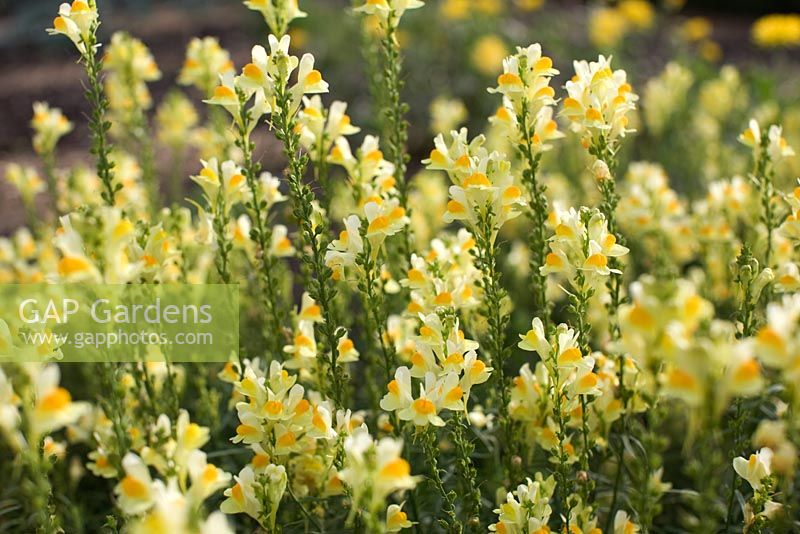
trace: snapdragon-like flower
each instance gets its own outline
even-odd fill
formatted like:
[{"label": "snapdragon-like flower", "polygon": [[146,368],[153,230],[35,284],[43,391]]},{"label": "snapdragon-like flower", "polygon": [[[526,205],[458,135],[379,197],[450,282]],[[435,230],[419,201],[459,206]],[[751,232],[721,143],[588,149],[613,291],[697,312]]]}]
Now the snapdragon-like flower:
[{"label": "snapdragon-like flower", "polygon": [[54,364],[49,364],[40,368],[34,377],[34,404],[29,423],[35,436],[40,436],[45,433],[49,433],[74,423],[85,413],[89,410],[89,403],[73,401],[70,392],[59,385],[60,377],[60,371],[58,366]]},{"label": "snapdragon-like flower", "polygon": [[[541,45],[537,43],[524,48],[518,46],[517,53],[504,59],[503,64],[503,73],[497,79],[497,87],[488,89],[490,93],[499,93],[503,95],[503,104],[489,121],[504,128],[516,144],[524,142],[530,145],[535,154],[552,148],[548,141],[564,137],[563,133],[558,131],[558,125],[553,119],[553,108],[556,103],[554,89],[549,86],[551,79],[560,72],[553,68],[553,61],[548,57],[542,55]],[[523,118],[526,122],[526,131],[521,131]]]},{"label": "snapdragon-like flower", "polygon": [[161,74],[151,53],[143,42],[123,32],[118,32],[113,35],[103,58],[103,68],[107,74],[104,81],[111,109],[116,111],[127,112],[137,109],[147,109],[153,104],[146,82],[156,81],[161,78]]},{"label": "snapdragon-like flower", "polygon": [[17,189],[22,199],[26,206],[32,206],[37,195],[46,190],[46,184],[34,167],[25,167],[15,163],[10,163],[5,170],[5,177],[6,181]]},{"label": "snapdragon-like flower", "polygon": [[156,111],[157,135],[158,140],[174,150],[180,150],[189,144],[192,131],[197,124],[199,119],[198,113],[191,101],[179,90],[169,92]]},{"label": "snapdragon-like flower", "polygon": [[84,0],[75,0],[70,4],[65,2],[60,5],[58,15],[53,21],[53,28],[47,29],[48,34],[53,35],[61,34],[67,36],[75,45],[82,57],[89,53],[87,46],[93,38],[93,34],[98,24],[98,14],[97,9],[91,6],[90,3]]},{"label": "snapdragon-like flower", "polygon": [[754,490],[758,490],[762,485],[764,479],[770,475],[771,471],[771,463],[773,455],[773,451],[766,447],[761,449],[756,453],[751,455],[747,458],[738,457],[733,460],[733,465],[734,469],[738,475],[747,481]]},{"label": "snapdragon-like flower", "polygon": [[54,244],[62,256],[57,265],[57,273],[60,279],[69,282],[99,282],[101,278],[100,272],[94,261],[87,255],[81,235],[73,228],[70,216],[65,216],[60,219],[61,225],[61,230],[54,239]]},{"label": "snapdragon-like flower", "polygon": [[288,27],[293,20],[306,17],[308,15],[299,9],[298,4],[298,0],[245,0],[244,5],[250,9],[261,13],[271,31],[276,35],[281,36],[286,33]]},{"label": "snapdragon-like flower", "polygon": [[639,526],[631,520],[627,512],[623,510],[620,510],[615,514],[613,527],[614,529],[613,534],[638,534],[640,530]]},{"label": "snapdragon-like flower", "polygon": [[197,175],[190,178],[202,188],[207,203],[215,212],[220,200],[225,211],[218,215],[226,219],[232,206],[237,203],[245,201],[249,192],[246,187],[246,181],[241,168],[231,161],[218,162],[215,157],[208,161],[200,161],[203,167]]},{"label": "snapdragon-like flower", "polygon": [[638,98],[627,81],[627,76],[624,70],[612,71],[611,66],[611,59],[601,55],[596,62],[574,61],[575,76],[566,83],[567,97],[563,101],[562,115],[566,116],[571,122],[571,128],[582,136],[587,147],[601,137],[607,145],[619,137],[623,137],[631,131],[628,127],[629,119],[628,114],[635,109]]},{"label": "snapdragon-like flower", "polygon": [[[638,368],[640,388],[645,391],[652,387],[652,381],[662,379],[662,392],[668,396],[678,398],[691,405],[696,405],[703,397],[703,382],[711,362],[692,355],[699,341],[699,331],[702,325],[714,317],[714,308],[712,303],[702,297],[694,284],[690,280],[679,279],[666,284],[649,275],[645,275],[630,285],[631,302],[621,305],[619,311],[621,335],[616,350],[627,355],[631,372]],[[720,365],[727,364],[726,358],[730,357],[730,342],[723,351],[720,346]],[[664,372],[662,377],[651,377],[648,370],[663,368]]]},{"label": "snapdragon-like flower", "polygon": [[580,270],[585,276],[584,287],[575,287],[581,291],[602,285],[604,278],[617,271],[609,267],[609,258],[626,256],[629,249],[618,244],[614,235],[608,231],[605,217],[597,210],[589,210],[584,208],[579,212],[572,208],[568,210],[556,209],[548,219],[549,224],[553,227],[555,234],[550,241],[550,252],[547,256],[545,265],[541,269],[542,274],[559,273],[567,274],[571,284],[576,285],[575,274]]},{"label": "snapdragon-like flower", "polygon": [[552,510],[549,503],[553,496],[556,486],[555,478],[551,475],[546,480],[541,473],[536,473],[535,482],[528,477],[525,484],[521,484],[512,492],[506,493],[505,502],[499,508],[494,510],[498,517],[498,522],[488,527],[491,532],[507,533],[526,532],[533,533],[550,531],[548,526]]},{"label": "snapdragon-like flower", "polygon": [[[236,482],[233,487],[225,490],[224,494],[227,498],[220,506],[221,511],[228,514],[244,513],[260,522],[267,530],[274,529],[281,500],[286,490],[288,481],[285,467],[281,465],[268,464],[256,473],[253,467],[247,466],[240,471],[239,475],[234,477]],[[267,504],[267,509],[263,508],[262,504]]]},{"label": "snapdragon-like flower", "polygon": [[[0,432],[11,444],[14,449],[18,449],[24,445],[24,439],[18,429],[21,419],[19,409],[21,400],[14,390],[11,381],[0,367]],[[0,356],[9,356],[13,345],[8,326],[4,321],[0,320]]]},{"label": "snapdragon-like flower", "polygon": [[467,130],[463,129],[458,132],[451,132],[452,143],[446,146],[443,135],[437,136],[434,142],[436,147],[423,163],[431,170],[445,170],[453,183],[449,190],[451,199],[448,203],[444,218],[447,223],[457,220],[464,221],[472,230],[482,221],[491,225],[493,238],[504,223],[520,214],[519,208],[526,204],[520,188],[515,185],[510,163],[503,155],[495,151],[490,153],[483,147],[484,137],[480,136],[467,143]]},{"label": "snapdragon-like flower", "polygon": [[73,129],[73,125],[64,115],[60,109],[56,108],[52,108],[45,102],[37,102],[32,105],[34,114],[30,125],[34,131],[33,144],[34,150],[41,155],[51,153],[54,149],[60,138],[69,133]]},{"label": "snapdragon-like flower", "polygon": [[379,198],[373,198],[364,205],[364,211],[366,222],[366,230],[363,236],[370,241],[372,249],[373,257],[377,257],[379,250],[386,238],[394,235],[402,231],[404,227],[408,225],[409,219],[404,210],[399,204],[399,199],[393,199],[383,200]]},{"label": "snapdragon-like flower", "polygon": [[346,112],[347,103],[335,100],[328,109],[324,108],[321,99],[317,94],[310,98],[303,96],[303,108],[298,114],[298,123],[297,127],[300,131],[300,142],[308,151],[313,161],[318,161],[326,159],[334,143],[341,137],[358,133],[360,129],[352,124]]},{"label": "snapdragon-like flower", "polygon": [[362,203],[373,197],[388,199],[397,196],[396,183],[394,176],[395,168],[392,163],[384,159],[384,155],[379,146],[379,139],[371,135],[365,135],[361,145],[353,152],[347,139],[343,137],[336,138],[328,156],[328,162],[344,168],[353,187],[353,193],[356,200]]},{"label": "snapdragon-like flower", "polygon": [[[325,441],[335,438],[332,411],[328,403],[313,403],[305,398],[305,387],[295,383],[296,377],[289,374],[278,361],[272,361],[268,375],[264,375],[256,362],[246,362],[242,378],[234,383],[235,391],[248,400],[236,403],[236,407],[240,422],[232,441],[236,443],[242,442],[250,446],[257,455],[264,454],[275,463],[283,464],[290,456],[306,451],[313,455],[315,443],[319,440]],[[305,322],[304,334],[297,334],[306,336],[313,335],[313,323]],[[306,343],[295,340],[295,346],[302,350],[307,348]]]},{"label": "snapdragon-like flower", "polygon": [[[261,116],[272,112],[277,87],[285,85],[290,96],[289,109],[285,110],[288,116],[294,116],[300,107],[304,95],[328,92],[328,84],[324,81],[320,72],[314,68],[314,56],[306,53],[299,59],[289,53],[290,37],[286,34],[279,39],[274,35],[269,35],[270,52],[260,45],[253,47],[251,54],[251,62],[244,66],[240,75],[235,77],[229,74],[221,77],[221,83],[214,89],[213,94],[205,103],[223,106],[233,117],[235,122],[241,122],[240,112],[243,101],[248,101],[255,95],[254,101],[247,114],[247,124],[239,124],[250,132]],[[295,82],[291,85],[289,80],[296,69],[297,75]]]},{"label": "snapdragon-like flower", "polygon": [[783,236],[795,242],[800,242],[800,180],[790,195],[786,195],[785,198],[791,210],[779,228],[779,233]]},{"label": "snapdragon-like flower", "polygon": [[284,352],[289,356],[287,360],[284,364],[286,368],[293,369],[308,369],[312,368],[316,360],[318,349],[315,334],[314,323],[311,321],[299,320],[292,339],[292,343],[284,346]]},{"label": "snapdragon-like flower", "polygon": [[474,266],[474,257],[471,252],[475,246],[475,241],[470,232],[462,228],[456,236],[445,234],[431,241],[430,250],[423,255],[411,254],[410,267],[404,279],[399,281],[402,286],[410,288],[410,300],[405,312],[415,317],[421,313],[426,315],[446,307],[458,310],[467,310],[477,305],[479,301],[476,297],[481,272]]},{"label": "snapdragon-like flower", "polygon": [[344,225],[345,229],[340,232],[338,239],[333,239],[329,245],[325,255],[325,264],[333,270],[333,280],[342,280],[346,278],[346,269],[351,269],[355,267],[356,263],[356,259],[363,251],[363,241],[361,235],[361,229],[362,223],[360,219],[357,215],[351,215],[344,220]]},{"label": "snapdragon-like flower", "polygon": [[569,397],[574,398],[578,395],[598,395],[602,392],[597,388],[600,381],[598,375],[593,372],[595,365],[595,357],[581,353],[576,332],[563,323],[557,326],[554,342],[549,341],[545,334],[543,324],[539,317],[532,320],[531,329],[524,335],[520,335],[520,341],[517,346],[523,350],[537,352],[544,363],[549,361],[548,368],[549,373],[558,373],[560,378],[559,382],[564,391],[569,393]]},{"label": "snapdragon-like flower", "polygon": [[783,297],[780,301],[771,303],[767,306],[766,323],[758,331],[754,339],[753,351],[766,366],[779,370],[785,382],[789,384],[794,383],[800,378],[800,338],[797,334],[800,321],[800,294],[791,294]]},{"label": "snapdragon-like flower", "polygon": [[[381,401],[381,408],[387,411],[396,411],[401,421],[410,421],[417,426],[444,426],[445,422],[439,414],[444,410],[466,412],[468,399],[473,386],[486,382],[493,370],[477,357],[478,342],[464,338],[457,319],[451,324],[445,324],[435,312],[428,315],[419,315],[420,327],[417,335],[405,342],[396,332],[394,340],[400,354],[410,359],[413,367],[401,366],[396,370],[395,377],[387,386],[388,391]],[[412,378],[420,382],[412,384]]]},{"label": "snapdragon-like flower", "polygon": [[[767,140],[766,152],[774,165],[785,159],[794,156],[795,152],[782,135],[782,127],[778,125],[772,124],[766,132]],[[747,128],[740,134],[738,138],[741,143],[751,148],[754,152],[756,160],[759,160],[763,134],[760,125],[756,119],[751,119]]]},{"label": "snapdragon-like flower", "polygon": [[417,484],[419,478],[411,475],[411,466],[401,455],[403,445],[402,441],[391,438],[384,438],[374,442],[365,425],[354,430],[352,434],[345,439],[343,449],[345,453],[344,467],[339,473],[340,480],[348,486],[353,503],[353,513],[361,507],[376,523],[379,511],[385,509],[386,498],[391,494],[413,489]]},{"label": "snapdragon-like flower", "polygon": [[419,0],[368,0],[363,4],[355,9],[358,11],[377,16],[383,24],[390,24],[395,27],[404,13],[408,10],[417,9],[425,5],[423,1]]},{"label": "snapdragon-like flower", "polygon": [[692,221],[688,213],[687,205],[669,185],[669,179],[665,171],[660,165],[647,162],[632,162],[629,167],[625,180],[622,184],[621,196],[616,214],[618,222],[626,237],[635,237],[642,241],[649,253],[656,257],[660,256],[668,260],[674,259],[676,264],[689,260],[696,249],[697,243],[692,230]]},{"label": "snapdragon-like flower", "polygon": [[186,52],[186,57],[177,81],[182,85],[191,85],[196,87],[209,97],[221,76],[233,72],[234,66],[227,51],[220,46],[218,40],[212,36],[203,38],[193,38],[190,42]]},{"label": "snapdragon-like flower", "polygon": [[392,504],[387,508],[385,526],[387,532],[399,532],[404,529],[411,528],[415,523],[408,520],[407,514],[402,510],[403,504],[398,505],[396,504]]}]

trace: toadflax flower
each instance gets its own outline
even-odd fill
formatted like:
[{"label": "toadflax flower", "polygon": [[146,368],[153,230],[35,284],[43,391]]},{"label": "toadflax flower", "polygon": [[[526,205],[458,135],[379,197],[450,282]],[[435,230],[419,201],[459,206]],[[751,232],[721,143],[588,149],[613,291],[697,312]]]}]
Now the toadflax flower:
[{"label": "toadflax flower", "polygon": [[64,115],[60,109],[56,108],[52,108],[45,102],[37,102],[32,105],[34,114],[31,125],[35,133],[33,139],[33,148],[39,155],[51,153],[54,149],[60,138],[67,134],[73,129],[73,125]]},{"label": "toadflax flower", "polygon": [[65,2],[60,5],[58,15],[53,21],[53,28],[47,29],[48,34],[54,35],[61,34],[66,36],[74,43],[81,55],[88,54],[87,45],[93,37],[93,33],[98,23],[98,13],[88,0],[75,0],[70,4]]},{"label": "toadflax flower", "polygon": [[210,96],[220,77],[232,72],[234,66],[227,50],[223,49],[216,38],[211,37],[193,38],[188,45],[184,62],[178,77],[178,83],[182,85],[192,85],[200,89],[205,95]]},{"label": "toadflax flower", "polygon": [[377,516],[380,509],[385,509],[385,500],[390,494],[412,489],[417,485],[418,477],[411,476],[411,465],[401,457],[403,442],[392,438],[384,438],[374,442],[365,425],[354,430],[352,434],[345,439],[343,450],[345,451],[344,467],[338,475],[342,482],[350,488],[350,495],[354,502],[353,511],[362,508],[370,515]]},{"label": "toadflax flower", "polygon": [[398,24],[401,17],[408,10],[417,9],[424,6],[424,2],[420,0],[366,0],[364,4],[355,9],[358,11],[377,16],[384,24],[388,23],[394,26]]},{"label": "toadflax flower", "polygon": [[59,385],[60,377],[59,367],[55,364],[48,364],[40,369],[35,377],[35,402],[30,422],[34,435],[39,435],[57,430],[67,425],[74,423],[84,414],[88,411],[90,406],[87,402],[73,402],[70,392]]},{"label": "toadflax flower", "polygon": [[479,224],[489,224],[493,240],[503,223],[521,214],[519,209],[526,204],[519,186],[515,185],[510,163],[501,153],[494,151],[490,153],[482,146],[484,142],[483,136],[479,136],[467,143],[467,130],[465,129],[451,132],[451,144],[447,146],[442,135],[437,136],[434,142],[436,147],[423,162],[429,170],[443,170],[447,172],[453,183],[449,190],[451,199],[447,204],[447,210],[444,215],[444,222],[464,221],[474,234]]},{"label": "toadflax flower", "polygon": [[606,144],[619,137],[623,137],[631,131],[628,127],[629,120],[628,114],[635,109],[638,98],[627,81],[627,76],[624,70],[612,71],[611,66],[611,59],[601,55],[596,62],[574,61],[575,76],[565,84],[568,96],[563,100],[562,114],[570,120],[572,129],[582,135],[586,146],[593,143],[593,139],[604,138]]},{"label": "toadflax flower", "polygon": [[306,17],[308,15],[299,9],[298,4],[298,0],[245,0],[244,5],[250,9],[261,13],[271,31],[276,35],[280,36],[286,33],[288,26],[293,20]]},{"label": "toadflax flower", "polygon": [[574,273],[581,270],[585,275],[584,288],[575,288],[581,290],[602,284],[602,280],[616,270],[609,268],[608,261],[609,257],[621,257],[627,255],[629,250],[616,242],[615,236],[608,231],[605,217],[597,210],[583,209],[579,212],[570,207],[569,211],[556,209],[549,218],[550,225],[554,227],[555,234],[550,240],[550,251],[546,258],[545,265],[541,267],[542,274],[559,273],[567,273],[572,284],[576,284]]},{"label": "toadflax flower", "polygon": [[503,64],[503,73],[497,78],[497,87],[488,89],[490,93],[499,93],[503,95],[503,102],[489,122],[500,126],[515,143],[529,145],[535,154],[551,149],[549,141],[564,137],[553,117],[553,107],[556,103],[554,96],[556,91],[549,85],[553,76],[559,74],[559,70],[554,69],[552,60],[542,54],[541,44],[536,43],[525,48],[517,47],[517,53],[504,59]]},{"label": "toadflax flower", "polygon": [[788,144],[782,133],[782,126],[771,124],[766,132],[767,140],[762,140],[763,134],[760,125],[756,119],[750,119],[748,126],[738,137],[739,141],[753,150],[757,161],[759,157],[759,153],[763,141],[767,142],[766,149],[766,153],[770,158],[773,163],[777,163],[786,158],[794,156],[795,152]]},{"label": "toadflax flower", "polygon": [[771,462],[773,453],[771,449],[764,447],[754,454],[750,454],[749,458],[738,457],[733,460],[733,467],[737,474],[748,482],[754,490],[758,490],[761,486],[764,479],[770,475],[771,471]]}]

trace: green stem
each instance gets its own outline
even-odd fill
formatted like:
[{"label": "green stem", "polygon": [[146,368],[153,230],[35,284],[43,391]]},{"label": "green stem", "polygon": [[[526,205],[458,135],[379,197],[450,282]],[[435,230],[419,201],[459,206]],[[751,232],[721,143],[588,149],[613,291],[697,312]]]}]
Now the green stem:
[{"label": "green stem", "polygon": [[267,310],[266,316],[270,359],[275,359],[281,354],[283,334],[283,317],[280,305],[280,285],[276,275],[276,260],[271,254],[272,229],[269,223],[268,205],[263,198],[259,176],[261,166],[253,157],[254,144],[250,139],[247,130],[247,125],[250,120],[249,111],[245,110],[246,96],[239,91],[240,109],[240,116],[236,122],[236,144],[242,152],[244,177],[253,196],[247,205],[254,226],[251,231],[251,237],[258,247],[257,258],[262,289],[263,302]]},{"label": "green stem", "polygon": [[367,314],[368,329],[376,334],[383,359],[383,364],[387,382],[391,381],[396,364],[396,356],[394,347],[387,338],[387,317],[383,295],[378,286],[380,282],[380,270],[375,259],[372,258],[372,249],[368,239],[364,238],[364,251],[358,256],[357,261],[364,272],[364,279],[358,283],[363,299],[363,305]]},{"label": "green stem", "polygon": [[333,271],[325,264],[325,253],[328,241],[328,229],[326,221],[319,221],[314,225],[314,212],[313,203],[316,197],[311,189],[303,180],[308,160],[308,155],[300,151],[299,135],[295,130],[296,118],[291,111],[292,97],[287,87],[288,81],[284,76],[276,86],[276,109],[272,116],[276,137],[283,143],[284,153],[289,163],[286,175],[288,181],[293,214],[300,227],[300,235],[302,247],[309,250],[311,254],[304,254],[301,259],[311,275],[308,282],[308,294],[319,304],[324,320],[319,326],[325,343],[323,354],[327,351],[330,383],[327,391],[335,404],[340,407],[344,397],[344,371],[337,363],[338,334],[341,328],[336,316],[335,302],[336,292],[332,277]]},{"label": "green stem", "polygon": [[478,221],[475,229],[476,245],[475,249],[476,259],[476,266],[481,272],[481,285],[483,292],[482,312],[488,323],[488,328],[486,346],[491,356],[493,370],[492,375],[495,385],[492,392],[495,396],[505,447],[504,461],[507,476],[511,477],[516,470],[513,464],[513,457],[516,453],[517,449],[513,434],[512,423],[508,413],[508,406],[510,398],[509,386],[505,374],[505,367],[509,354],[505,342],[505,333],[509,318],[500,308],[507,294],[501,283],[501,275],[497,263],[497,246],[495,240],[495,223],[491,205],[487,205],[478,215]]},{"label": "green stem", "polygon": [[[383,110],[385,122],[384,134],[385,132],[388,160],[395,165],[395,175],[399,196],[400,204],[409,216],[411,212],[408,202],[407,164],[410,158],[407,152],[408,134],[408,123],[405,119],[405,115],[408,111],[408,105],[402,101],[401,92],[404,84],[401,78],[402,74],[402,58],[397,37],[397,28],[399,20],[393,9],[388,16],[381,42],[381,47],[383,63],[383,90],[385,94],[385,106]],[[409,258],[411,249],[411,240],[409,227],[405,226],[402,231],[403,236],[401,254],[402,258]]]},{"label": "green stem", "polygon": [[546,236],[546,223],[548,212],[548,202],[546,196],[546,187],[538,178],[537,174],[540,163],[541,155],[535,153],[532,145],[533,127],[530,123],[530,119],[527,101],[523,99],[520,126],[523,138],[518,147],[526,162],[526,167],[523,171],[522,180],[527,188],[531,198],[527,215],[531,222],[529,241],[529,247],[531,254],[530,264],[533,295],[533,308],[542,320],[545,331],[549,330],[551,304],[547,298],[547,276],[541,274],[540,269],[545,263],[548,247]]},{"label": "green stem", "polygon": [[561,513],[564,519],[564,526],[565,532],[570,532],[570,519],[571,507],[569,503],[569,497],[572,485],[568,474],[569,468],[568,464],[569,458],[565,446],[567,438],[566,431],[566,424],[563,414],[563,396],[561,388],[557,357],[558,350],[553,350],[549,359],[551,373],[550,390],[553,400],[553,416],[557,424],[558,452],[558,464],[556,469],[557,489]]},{"label": "green stem", "polygon": [[232,248],[232,244],[226,239],[227,227],[227,216],[228,210],[225,199],[224,184],[221,184],[217,194],[216,204],[213,208],[213,222],[217,243],[217,257],[216,268],[221,280],[225,284],[229,284],[231,280],[229,269],[229,258]]},{"label": "green stem", "polygon": [[447,521],[439,520],[440,526],[446,529],[450,533],[457,534],[462,532],[461,525],[457,517],[455,507],[455,493],[447,491],[441,478],[440,471],[438,465],[438,459],[440,452],[436,442],[437,438],[435,429],[429,426],[421,431],[421,438],[422,444],[430,469],[430,480],[433,485],[443,500],[443,511],[447,517]]},{"label": "green stem", "polygon": [[91,147],[90,152],[95,156],[97,174],[103,187],[100,195],[107,206],[114,206],[116,193],[122,189],[122,185],[115,182],[113,170],[114,164],[110,159],[111,147],[107,137],[111,124],[105,119],[109,104],[104,92],[101,77],[101,65],[97,58],[97,48],[96,31],[99,23],[95,23],[90,32],[90,38],[81,40],[85,50],[81,58],[87,72],[88,84],[85,95],[91,107],[91,113],[89,117],[89,126],[91,133]]},{"label": "green stem", "polygon": [[450,427],[452,439],[456,449],[458,473],[461,479],[464,502],[463,510],[466,525],[470,525],[476,520],[480,520],[481,504],[481,494],[476,484],[478,477],[477,471],[474,466],[471,457],[474,447],[466,436],[467,424],[463,413],[459,411],[454,414]]}]

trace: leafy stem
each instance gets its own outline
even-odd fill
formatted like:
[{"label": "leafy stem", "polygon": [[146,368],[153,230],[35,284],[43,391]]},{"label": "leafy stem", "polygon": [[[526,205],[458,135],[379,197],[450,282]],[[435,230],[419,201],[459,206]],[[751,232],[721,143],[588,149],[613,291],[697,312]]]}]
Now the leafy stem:
[{"label": "leafy stem", "polygon": [[275,98],[276,108],[272,116],[272,123],[276,136],[283,144],[284,153],[288,161],[286,176],[289,187],[293,215],[300,228],[300,236],[302,247],[311,253],[302,255],[302,262],[311,275],[308,281],[308,294],[319,304],[324,321],[319,325],[324,341],[324,351],[328,356],[326,364],[329,368],[327,375],[331,380],[327,391],[337,406],[341,406],[344,399],[344,375],[342,367],[338,365],[336,348],[340,329],[336,315],[335,305],[336,289],[332,282],[333,271],[325,264],[325,255],[328,239],[328,230],[327,221],[316,216],[314,208],[315,196],[309,185],[304,182],[303,178],[308,162],[308,155],[300,150],[299,135],[296,130],[296,118],[286,76],[282,76],[276,88]]},{"label": "leafy stem", "polygon": [[101,71],[102,66],[97,57],[97,46],[96,32],[99,23],[95,23],[88,36],[82,39],[83,51],[81,55],[81,60],[87,72],[88,82],[85,92],[85,96],[91,107],[91,112],[89,116],[89,127],[91,134],[91,147],[90,152],[96,157],[96,170],[103,187],[100,195],[107,206],[114,206],[116,193],[122,189],[122,184],[115,182],[114,171],[113,173],[114,164],[110,157],[112,147],[107,139],[111,123],[105,119],[109,104],[103,88]]},{"label": "leafy stem", "polygon": [[263,198],[259,174],[262,166],[253,158],[254,143],[249,139],[248,126],[250,119],[250,113],[245,106],[247,99],[243,91],[238,91],[240,115],[235,122],[236,126],[236,145],[242,152],[244,177],[252,196],[246,205],[253,223],[251,237],[258,247],[257,257],[260,265],[259,275],[261,279],[264,304],[267,310],[268,345],[272,353],[271,357],[277,357],[281,352],[283,316],[280,305],[280,289],[276,274],[276,260],[270,253],[272,237],[272,229],[269,223],[268,204]]},{"label": "leafy stem", "polygon": [[[384,135],[386,142],[388,160],[392,162],[395,167],[395,177],[399,194],[400,205],[410,217],[410,209],[408,203],[408,182],[406,178],[408,164],[410,157],[407,152],[408,132],[408,123],[405,116],[409,109],[409,105],[402,101],[401,93],[404,83],[402,79],[402,57],[397,37],[397,28],[399,19],[393,10],[389,15],[383,28],[383,35],[380,42],[383,65],[382,77],[384,97],[383,102]],[[411,248],[409,227],[405,226],[403,230],[403,236],[401,254],[405,259],[409,257]]]}]

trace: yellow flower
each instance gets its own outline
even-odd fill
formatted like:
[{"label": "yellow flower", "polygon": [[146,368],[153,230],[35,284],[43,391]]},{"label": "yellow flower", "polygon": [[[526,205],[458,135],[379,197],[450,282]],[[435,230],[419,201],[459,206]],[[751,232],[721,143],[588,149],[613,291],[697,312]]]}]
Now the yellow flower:
[{"label": "yellow flower", "polygon": [[773,452],[770,448],[764,447],[755,454],[751,454],[748,459],[738,457],[733,460],[733,465],[734,469],[739,476],[743,478],[757,491],[761,486],[763,479],[770,475]]},{"label": "yellow flower", "polygon": [[713,40],[704,40],[699,45],[699,53],[703,59],[709,62],[716,62],[721,59],[723,54],[721,46]]},{"label": "yellow flower", "polygon": [[45,154],[53,151],[59,139],[68,133],[73,129],[73,124],[65,117],[60,109],[56,108],[50,108],[46,102],[35,102],[33,106],[34,115],[32,120],[31,125],[35,133],[33,140],[33,146],[35,151],[39,154]]},{"label": "yellow flower", "polygon": [[7,166],[5,176],[6,181],[17,189],[26,205],[31,205],[37,195],[45,190],[46,185],[37,172],[33,167],[24,167],[18,164],[12,163]]},{"label": "yellow flower", "polygon": [[751,29],[752,40],[758,45],[765,48],[786,47],[792,47],[800,45],[800,15],[796,14],[771,14],[760,18],[754,23]]},{"label": "yellow flower", "polygon": [[562,114],[570,120],[573,131],[583,134],[586,147],[591,141],[591,137],[601,133],[609,142],[632,131],[628,126],[629,122],[628,114],[636,109],[637,95],[627,80],[627,73],[621,69],[614,71],[611,67],[611,59],[600,55],[596,62],[574,61],[575,74],[571,80],[566,83],[568,97],[563,100]]},{"label": "yellow flower", "polygon": [[270,29],[274,33],[280,36],[285,33],[289,24],[294,20],[298,18],[303,18],[308,15],[299,9],[297,0],[278,1],[270,0],[245,0],[244,5],[250,9],[261,13]]},{"label": "yellow flower", "polygon": [[589,37],[591,42],[598,48],[612,48],[618,45],[628,32],[629,24],[625,16],[617,9],[609,7],[605,7],[592,11],[589,18]]},{"label": "yellow flower", "polygon": [[396,27],[405,11],[419,8],[423,6],[424,2],[420,0],[365,0],[364,4],[356,8],[356,11],[363,12],[369,15],[375,15],[381,20],[383,24],[389,23]]},{"label": "yellow flower", "polygon": [[623,0],[619,3],[617,8],[621,14],[630,24],[639,29],[647,29],[652,27],[655,14],[653,7],[647,0]]},{"label": "yellow flower", "polygon": [[176,149],[186,146],[189,142],[191,130],[197,125],[199,118],[198,114],[194,106],[188,98],[177,89],[168,94],[156,111],[156,121],[158,126],[157,133],[158,141]]},{"label": "yellow flower", "polygon": [[59,386],[60,374],[59,367],[53,363],[42,368],[35,378],[35,403],[31,423],[34,432],[39,435],[57,430],[67,425],[75,423],[81,416],[89,410],[89,404],[85,402],[73,402],[70,392]]},{"label": "yellow flower", "polygon": [[221,75],[233,72],[234,66],[226,49],[221,48],[217,39],[212,37],[206,37],[202,39],[195,38],[190,42],[186,52],[186,57],[178,78],[178,83],[182,85],[193,85],[203,91],[209,97]]},{"label": "yellow flower", "polygon": [[681,34],[688,42],[699,42],[709,37],[712,32],[712,26],[709,20],[703,17],[692,17],[683,24],[681,28]]},{"label": "yellow flower", "polygon": [[473,67],[480,73],[489,76],[493,75],[501,68],[503,60],[507,54],[507,48],[502,39],[496,35],[492,34],[488,34],[481,37],[476,41],[472,48],[470,56]]},{"label": "yellow flower", "polygon": [[403,504],[399,505],[393,504],[388,507],[386,514],[386,532],[398,532],[403,529],[412,527],[414,523],[408,520],[408,516],[402,509]]},{"label": "yellow flower", "polygon": [[53,28],[47,29],[48,34],[52,35],[61,34],[67,36],[76,46],[79,51],[82,55],[88,53],[86,46],[92,37],[92,33],[96,30],[98,15],[96,8],[92,7],[87,0],[74,0],[72,4],[66,3],[62,3],[59,8],[58,15],[53,21]]},{"label": "yellow flower", "polygon": [[130,452],[121,460],[126,474],[117,485],[114,490],[117,495],[120,508],[127,514],[135,515],[146,511],[154,504],[153,483],[148,468],[139,456]]},{"label": "yellow flower", "polygon": [[469,0],[444,0],[441,4],[439,9],[442,16],[447,19],[452,20],[464,20],[470,13],[470,4]]}]

